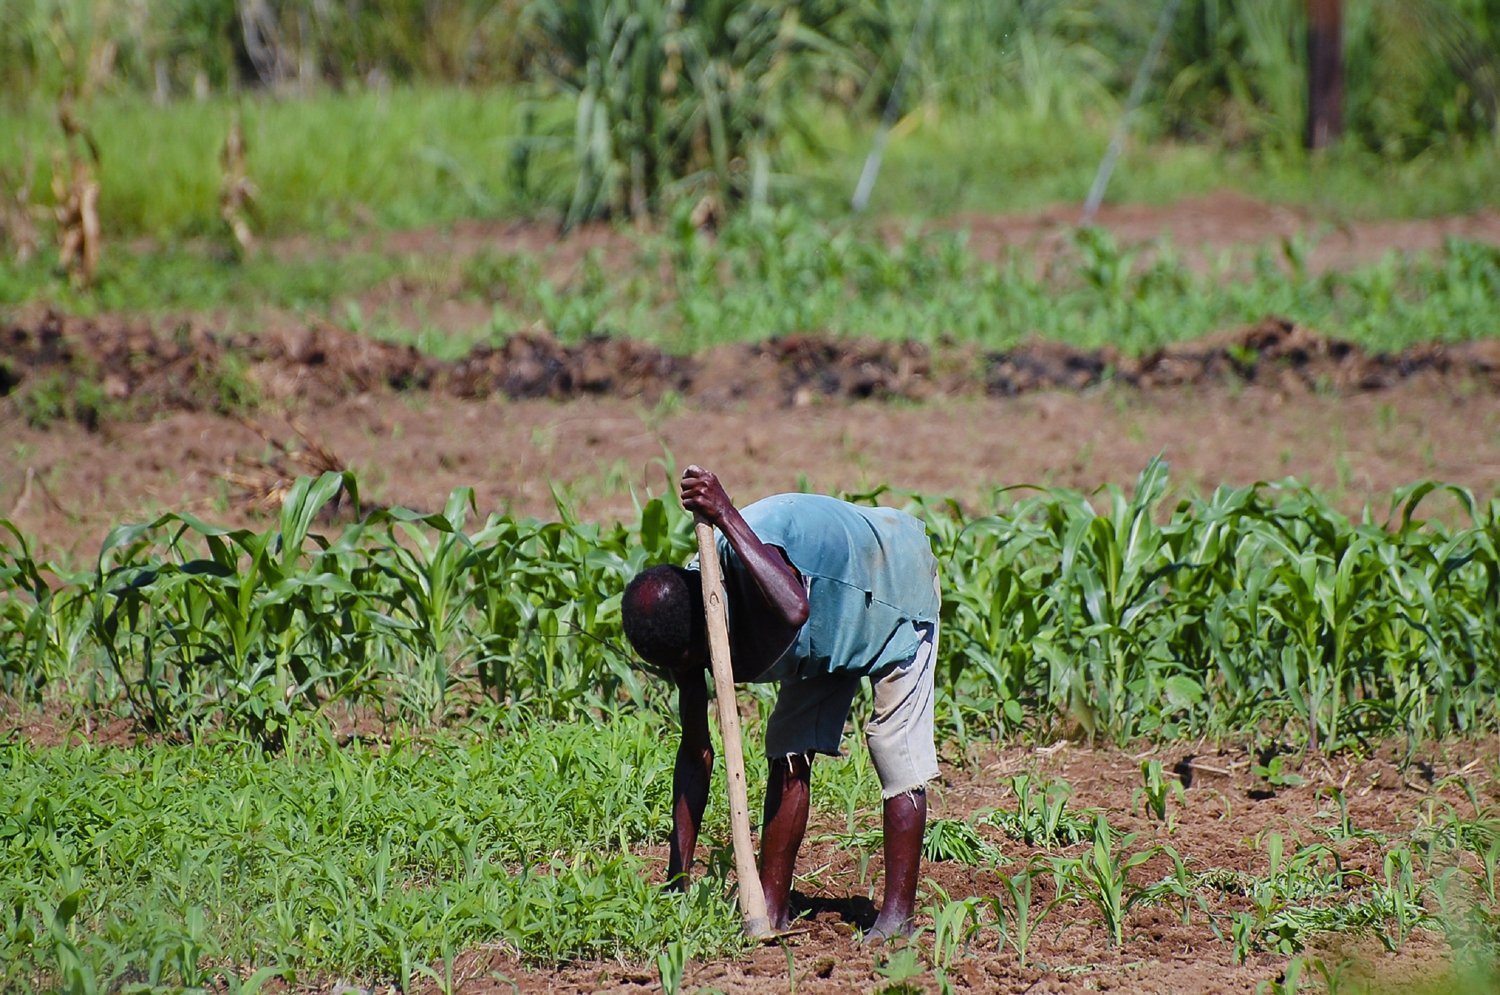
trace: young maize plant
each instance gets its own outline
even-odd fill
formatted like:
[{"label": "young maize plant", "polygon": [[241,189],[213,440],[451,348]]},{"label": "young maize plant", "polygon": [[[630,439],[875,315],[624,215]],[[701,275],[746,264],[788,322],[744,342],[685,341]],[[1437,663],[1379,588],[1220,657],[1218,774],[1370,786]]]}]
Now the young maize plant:
[{"label": "young maize plant", "polygon": [[[1110,488],[1091,500],[1070,491],[1000,492],[988,514],[964,517],[953,504],[912,496],[907,505],[925,520],[942,564],[944,637],[938,667],[939,724],[960,742],[1025,725],[1043,734],[1062,727],[1106,740],[1228,734],[1271,726],[1310,748],[1331,751],[1392,734],[1414,745],[1435,737],[1495,730],[1500,713],[1500,500],[1483,505],[1464,490],[1424,482],[1394,494],[1387,519],[1351,521],[1302,485],[1262,483],[1169,503],[1166,466],[1154,460],[1129,494]],[[64,680],[122,702],[145,728],[182,733],[220,725],[275,744],[292,714],[361,707],[403,721],[438,722],[476,695],[523,704],[559,718],[628,704],[654,707],[660,690],[638,674],[620,636],[618,598],[625,580],[647,563],[684,560],[692,544],[691,524],[673,502],[647,500],[633,524],[582,523],[561,498],[554,522],[493,515],[470,533],[473,492],[457,490],[439,515],[385,508],[327,534],[317,523],[359,493],[352,474],[299,480],[269,530],[225,529],[181,513],[117,529],[107,537],[94,571],[64,578],[32,559],[25,538],[7,525],[0,563],[0,645],[8,687]],[[1022,798],[1022,835],[1060,831],[1056,800]],[[1456,525],[1418,519],[1421,504],[1441,496]],[[1147,800],[1160,814],[1166,785],[1147,783]]]}]

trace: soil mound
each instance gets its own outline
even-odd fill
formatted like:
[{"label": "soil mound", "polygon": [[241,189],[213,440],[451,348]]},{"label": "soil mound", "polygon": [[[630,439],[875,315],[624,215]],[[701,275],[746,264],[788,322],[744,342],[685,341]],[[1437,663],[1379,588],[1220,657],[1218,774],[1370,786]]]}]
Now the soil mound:
[{"label": "soil mound", "polygon": [[543,334],[517,334],[501,344],[479,346],[457,361],[440,361],[409,346],[380,342],[321,323],[258,335],[228,335],[191,320],[160,328],[143,319],[72,317],[48,311],[0,326],[0,397],[11,396],[35,413],[47,398],[69,397],[71,408],[57,412],[91,425],[101,417],[144,417],[165,410],[237,411],[264,400],[317,405],[373,390],[433,391],[459,397],[566,398],[601,395],[655,399],[672,391],[711,408],[750,398],[796,407],[820,400],[883,399],[921,400],[935,392],[1007,396],[1040,390],[1084,390],[1112,380],[1150,391],[1237,380],[1291,390],[1377,391],[1416,375],[1433,375],[1500,391],[1500,341],[1421,345],[1397,353],[1375,353],[1278,318],[1136,356],[1033,340],[1003,352],[801,335],[711,349],[696,357],[677,356],[641,342],[598,335],[568,344]]},{"label": "soil mound", "polygon": [[565,345],[547,335],[517,334],[499,346],[481,345],[443,371],[443,387],[460,397],[483,397],[498,393],[513,398],[548,397],[562,399],[577,395],[611,394],[629,396],[686,390],[691,383],[693,364],[689,360],[667,354],[649,345],[626,339],[593,336],[574,346]]},{"label": "soil mound", "polygon": [[1352,342],[1319,334],[1281,318],[1267,318],[1255,326],[1172,345],[1138,357],[1123,356],[1113,349],[1079,350],[1049,342],[1030,342],[1008,352],[988,354],[984,387],[993,395],[1013,395],[1041,389],[1085,389],[1111,379],[1149,390],[1232,380],[1260,383],[1285,389],[1329,389],[1341,392],[1379,390],[1420,374],[1430,373],[1500,389],[1500,341],[1490,340],[1453,344],[1424,344],[1395,353],[1373,353]]},{"label": "soil mound", "polygon": [[1430,373],[1487,383],[1491,388],[1500,387],[1500,341],[1487,340],[1453,344],[1423,344],[1395,353],[1372,353],[1349,341],[1323,336],[1284,319],[1271,318],[1249,328],[1180,344],[1120,364],[1120,378],[1143,388],[1153,389],[1234,377],[1253,382],[1294,383],[1343,392],[1379,390],[1419,374]]}]

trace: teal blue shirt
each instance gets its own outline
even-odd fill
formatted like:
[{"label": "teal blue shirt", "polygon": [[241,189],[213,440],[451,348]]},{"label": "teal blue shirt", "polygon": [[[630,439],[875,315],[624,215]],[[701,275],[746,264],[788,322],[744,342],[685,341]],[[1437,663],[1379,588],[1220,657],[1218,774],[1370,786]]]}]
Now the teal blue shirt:
[{"label": "teal blue shirt", "polygon": [[[764,498],[741,510],[748,525],[762,542],[780,548],[803,578],[810,607],[809,616],[792,645],[771,668],[755,679],[760,682],[810,678],[836,673],[867,675],[912,657],[921,641],[915,625],[937,621],[940,602],[935,585],[936,563],[923,524],[913,517],[894,509],[859,506],[821,495],[785,494]],[[735,607],[755,583],[722,534],[718,538],[731,630],[734,624]]]}]

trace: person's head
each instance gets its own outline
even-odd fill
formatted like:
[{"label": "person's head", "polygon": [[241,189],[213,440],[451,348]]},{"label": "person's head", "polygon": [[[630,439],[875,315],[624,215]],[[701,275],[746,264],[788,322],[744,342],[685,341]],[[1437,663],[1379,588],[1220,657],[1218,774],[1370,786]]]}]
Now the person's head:
[{"label": "person's head", "polygon": [[700,665],[706,644],[705,626],[701,590],[695,574],[681,567],[670,565],[660,565],[644,570],[631,580],[624,591],[621,608],[624,631],[633,648],[649,665],[674,673],[682,673]]}]

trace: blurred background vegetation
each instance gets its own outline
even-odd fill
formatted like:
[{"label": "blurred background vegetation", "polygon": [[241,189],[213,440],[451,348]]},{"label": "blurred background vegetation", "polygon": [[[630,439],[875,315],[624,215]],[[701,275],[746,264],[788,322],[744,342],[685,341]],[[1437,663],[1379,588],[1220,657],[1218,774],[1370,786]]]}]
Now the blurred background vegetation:
[{"label": "blurred background vegetation", "polygon": [[[894,94],[898,114],[887,188],[877,208],[930,214],[1081,199],[1165,6],[1114,0],[576,0],[5,0],[0,18],[0,192],[46,188],[58,136],[57,107],[65,100],[99,148],[104,226],[113,232],[178,235],[212,227],[220,145],[235,112],[246,117],[249,168],[270,230],[366,220],[394,225],[550,210],[572,220],[658,213],[670,200],[711,198],[709,208],[795,198],[826,213],[842,208],[880,115]],[[1468,208],[1490,200],[1500,105],[1500,0],[1345,0],[1345,138],[1330,155],[1356,179],[1399,168],[1403,186],[1426,186],[1435,167],[1449,196],[1407,204],[1406,212]],[[1153,182],[1127,178],[1122,196],[1157,198],[1223,182],[1226,169],[1305,170],[1306,18],[1305,0],[1182,0],[1132,126],[1141,146],[1170,149],[1173,166]],[[1393,183],[1367,184],[1367,205]]]}]

